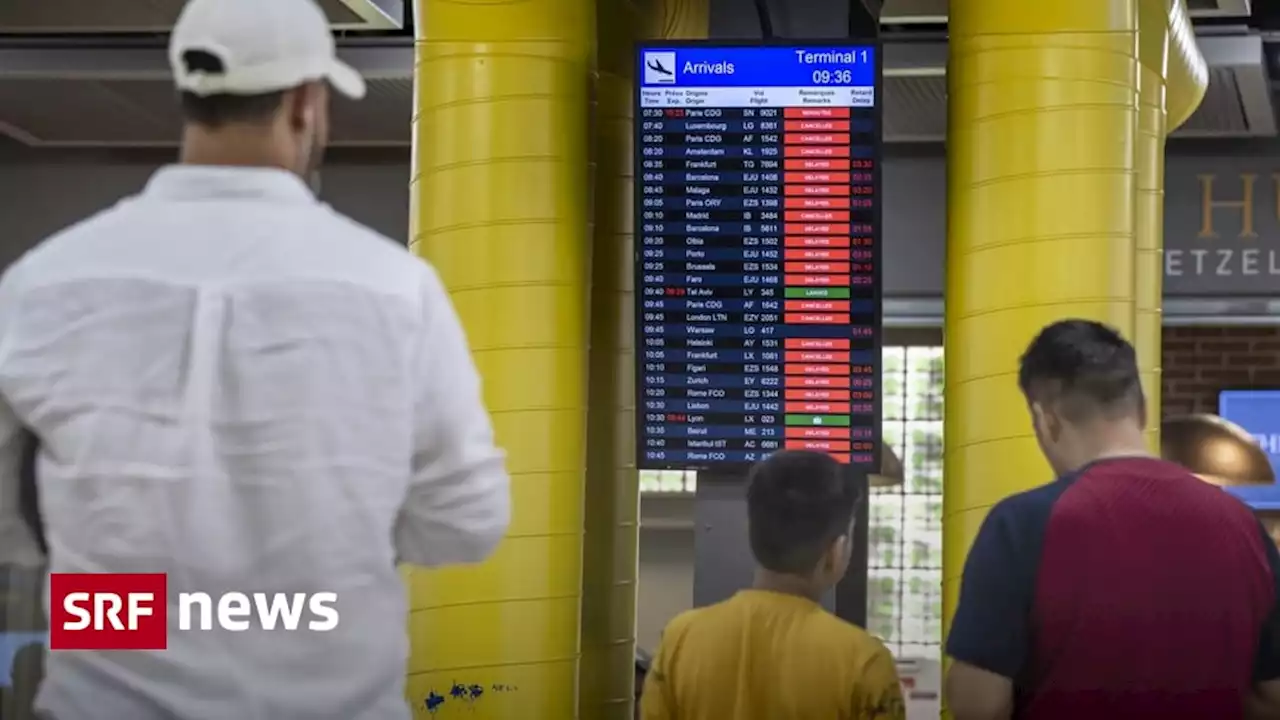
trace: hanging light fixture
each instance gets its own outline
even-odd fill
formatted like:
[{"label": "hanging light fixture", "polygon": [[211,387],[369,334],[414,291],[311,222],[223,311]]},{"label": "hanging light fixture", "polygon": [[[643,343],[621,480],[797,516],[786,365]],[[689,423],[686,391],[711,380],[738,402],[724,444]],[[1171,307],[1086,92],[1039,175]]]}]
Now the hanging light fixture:
[{"label": "hanging light fixture", "polygon": [[1218,416],[1207,414],[1195,414],[1170,418],[1164,421],[1161,430],[1161,453],[1164,459],[1180,464],[1205,481],[1221,486],[1251,486],[1276,484],[1276,476],[1267,456],[1249,433],[1239,426]]}]

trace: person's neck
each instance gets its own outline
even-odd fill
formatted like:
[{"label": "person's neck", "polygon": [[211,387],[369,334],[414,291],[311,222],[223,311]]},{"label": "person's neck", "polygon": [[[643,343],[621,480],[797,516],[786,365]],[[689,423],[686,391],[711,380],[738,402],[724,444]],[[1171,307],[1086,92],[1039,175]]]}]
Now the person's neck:
[{"label": "person's neck", "polygon": [[754,575],[752,589],[796,596],[819,602],[823,594],[822,590],[814,587],[814,583],[807,578],[770,571],[761,568],[757,568]]},{"label": "person's neck", "polygon": [[1073,469],[1078,469],[1099,461],[1118,458],[1147,457],[1154,457],[1141,428],[1127,423],[1107,423],[1093,427],[1084,435],[1079,450],[1073,460]]},{"label": "person's neck", "polygon": [[289,170],[288,158],[284,157],[273,140],[260,131],[251,132],[233,128],[226,128],[216,131],[188,127],[184,132],[182,147],[179,160],[182,164],[221,167],[267,168]]}]

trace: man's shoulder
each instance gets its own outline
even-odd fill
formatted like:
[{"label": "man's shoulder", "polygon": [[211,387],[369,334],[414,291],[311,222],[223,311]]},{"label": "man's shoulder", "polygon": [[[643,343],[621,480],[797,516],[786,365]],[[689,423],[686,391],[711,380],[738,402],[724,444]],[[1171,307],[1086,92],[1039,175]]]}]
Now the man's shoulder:
[{"label": "man's shoulder", "polygon": [[320,205],[316,222],[324,224],[330,242],[341,247],[333,247],[335,256],[356,259],[362,267],[372,270],[374,275],[382,278],[389,287],[391,279],[399,277],[410,279],[423,298],[430,303],[448,294],[433,265],[426,259],[413,252],[407,245],[353,219],[327,205]]},{"label": "man's shoulder", "polygon": [[128,206],[127,199],[101,210],[72,224],[60,228],[29,247],[22,255],[9,265],[10,270],[26,267],[39,266],[43,259],[63,246],[76,243],[80,239],[111,231],[125,214],[121,209]]},{"label": "man's shoulder", "polygon": [[367,243],[372,244],[386,254],[412,259],[413,257],[405,245],[346,215],[326,203],[313,206],[315,212],[313,217],[316,222],[325,224],[329,229],[333,230],[332,237],[350,242]]},{"label": "man's shoulder", "polygon": [[1071,488],[1075,480],[1074,476],[1066,476],[1035,487],[1006,496],[995,504],[988,513],[987,522],[1001,525],[1015,531],[1024,531],[1038,527],[1043,527],[1060,498]]},{"label": "man's shoulder", "polygon": [[1243,502],[1221,488],[1198,477],[1180,465],[1156,458],[1136,457],[1100,461],[1081,471],[1079,487],[1083,492],[1071,493],[1069,507],[1074,510],[1090,511],[1098,507],[1119,508],[1164,508],[1158,515],[1172,517],[1190,513],[1197,517],[1215,517],[1218,521],[1231,520],[1256,528],[1257,522],[1252,510]]}]

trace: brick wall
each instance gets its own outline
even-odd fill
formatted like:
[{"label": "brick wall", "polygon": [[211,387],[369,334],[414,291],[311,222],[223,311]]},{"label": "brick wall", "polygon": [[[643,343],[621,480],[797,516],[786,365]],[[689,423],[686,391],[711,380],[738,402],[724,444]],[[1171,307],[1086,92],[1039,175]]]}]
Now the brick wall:
[{"label": "brick wall", "polygon": [[1242,327],[1220,328],[1194,327],[1173,327],[1164,329],[1162,366],[1163,370],[1163,413],[1168,416],[1196,412],[1217,413],[1217,391],[1227,388],[1280,388],[1280,327]]}]

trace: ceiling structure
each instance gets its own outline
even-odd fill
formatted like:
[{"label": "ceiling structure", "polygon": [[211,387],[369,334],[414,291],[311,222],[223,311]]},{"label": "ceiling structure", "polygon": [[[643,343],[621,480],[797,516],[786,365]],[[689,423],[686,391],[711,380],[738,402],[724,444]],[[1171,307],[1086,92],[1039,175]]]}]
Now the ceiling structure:
[{"label": "ceiling structure", "polygon": [[[183,0],[0,0],[0,135],[35,148],[87,148],[170,147],[177,143],[179,124],[161,36],[181,8]],[[1199,41],[1211,68],[1211,82],[1203,105],[1178,134],[1187,137],[1231,138],[1276,136],[1277,124],[1263,40],[1242,26],[1217,28]],[[370,93],[360,104],[336,98],[332,132],[334,145],[350,147],[408,147],[412,99],[412,51],[405,37],[369,38],[368,33],[350,32],[343,37],[340,52],[369,79]],[[939,142],[946,133],[946,42],[942,34],[892,33],[885,42],[884,132],[886,142]],[[770,0],[780,34],[797,37],[823,37],[844,26],[845,0]],[[406,0],[320,0],[335,26],[348,30],[404,30]],[[751,37],[756,31],[752,0],[711,0],[714,37]],[[945,22],[946,0],[885,0],[883,20],[905,26]],[[1236,16],[1249,13],[1248,0],[1192,0],[1193,15]],[[150,39],[109,37],[126,31],[151,33]]]},{"label": "ceiling structure", "polygon": [[[931,24],[947,22],[947,10],[949,0],[884,0],[881,21],[886,24],[896,25],[901,24],[905,25],[926,23]],[[1193,18],[1218,17],[1248,17],[1250,13],[1250,0],[1186,0],[1188,8]]]},{"label": "ceiling structure", "polygon": [[[171,28],[186,0],[3,0],[0,4],[0,32],[14,34],[118,33],[126,32],[165,32]],[[342,30],[393,30],[402,28],[405,17],[404,0],[317,0],[335,27]]]},{"label": "ceiling structure", "polygon": [[[171,27],[185,0],[5,0],[0,6],[0,33],[144,32],[162,32]],[[406,16],[406,0],[318,0],[335,26],[345,30],[392,30],[404,27]],[[947,22],[948,0],[883,0],[882,22],[888,25],[938,24]],[[1250,0],[1187,0],[1192,17],[1247,17],[1250,13]],[[785,3],[789,5],[845,5],[844,0],[827,3]]]}]

